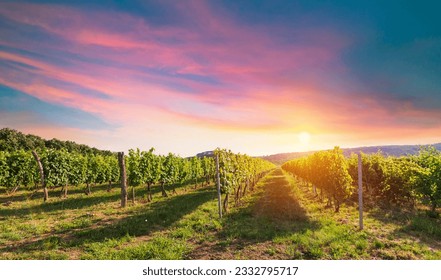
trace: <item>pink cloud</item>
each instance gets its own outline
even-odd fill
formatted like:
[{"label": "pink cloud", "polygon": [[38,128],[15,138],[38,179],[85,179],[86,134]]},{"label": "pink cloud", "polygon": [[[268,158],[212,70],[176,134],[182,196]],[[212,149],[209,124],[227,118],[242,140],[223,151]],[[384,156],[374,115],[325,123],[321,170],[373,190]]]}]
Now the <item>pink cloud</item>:
[{"label": "pink cloud", "polygon": [[[112,121],[123,124],[138,118],[154,118],[158,116],[170,122],[177,120],[200,126],[217,127],[226,130],[283,130],[309,127],[329,133],[337,130],[351,135],[395,131],[408,127],[417,131],[419,123],[431,118],[440,118],[440,113],[423,111],[392,99],[386,104],[362,92],[328,89],[322,74],[327,72],[344,76],[347,70],[341,60],[341,52],[353,42],[347,36],[331,28],[306,28],[301,26],[288,32],[297,40],[285,40],[273,35],[286,32],[272,26],[252,26],[243,24],[223,10],[215,10],[204,2],[176,2],[171,5],[182,17],[182,21],[192,25],[192,30],[185,27],[152,26],[144,19],[124,13],[97,11],[86,11],[60,5],[12,3],[3,3],[0,15],[19,24],[37,28],[57,38],[57,42],[44,41],[26,45],[20,42],[13,43],[7,38],[0,39],[3,44],[38,54],[45,54],[46,59],[0,50],[0,59],[16,62],[35,67],[35,69],[23,69],[22,74],[1,69],[0,83],[17,89],[47,102],[56,103],[90,112]],[[102,92],[103,98],[67,88],[56,81],[76,84],[87,90]],[[52,61],[58,56],[50,51],[65,52],[63,60],[69,62],[66,66]],[[401,110],[390,111],[390,108],[408,106]],[[406,124],[399,120],[417,120]],[[81,60],[74,59],[74,55],[81,56]],[[119,111],[118,115],[114,113],[116,107]]]}]

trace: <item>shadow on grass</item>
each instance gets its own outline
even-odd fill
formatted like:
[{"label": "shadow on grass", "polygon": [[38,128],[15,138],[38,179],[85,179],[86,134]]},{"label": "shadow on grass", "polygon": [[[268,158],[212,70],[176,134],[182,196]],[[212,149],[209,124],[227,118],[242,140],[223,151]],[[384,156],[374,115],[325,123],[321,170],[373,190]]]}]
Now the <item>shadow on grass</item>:
[{"label": "shadow on grass", "polygon": [[375,207],[368,211],[370,217],[371,217],[386,224],[393,224],[398,226],[402,226],[406,225],[411,218],[416,215],[416,211],[412,212],[406,211],[397,207]]},{"label": "shadow on grass", "polygon": [[28,195],[24,194],[25,193],[15,194],[9,195],[5,193],[2,193],[0,197],[0,204],[8,203],[12,202],[13,203],[24,201],[28,198]]},{"label": "shadow on grass", "polygon": [[255,243],[271,240],[276,237],[283,237],[295,233],[317,229],[319,225],[315,222],[310,221],[305,210],[300,204],[297,198],[292,192],[292,188],[280,169],[276,169],[267,178],[262,187],[263,191],[246,207],[225,216],[223,229],[219,234],[219,238],[226,239],[235,239],[237,238],[251,240]]},{"label": "shadow on grass", "polygon": [[418,240],[422,243],[432,248],[441,249],[441,218],[431,218],[423,211],[418,210],[410,211],[404,211],[399,208],[376,208],[368,212],[371,217],[383,223],[395,225],[397,228],[392,232],[393,238],[399,239],[404,236],[408,236]]},{"label": "shadow on grass", "polygon": [[[35,189],[30,189],[20,190],[16,193],[11,195],[0,195],[0,203],[11,202],[13,206],[17,203],[25,203],[31,201],[41,202],[41,204],[27,207],[21,207],[20,209],[10,208],[0,208],[0,215],[24,215],[35,212],[44,212],[63,209],[73,209],[87,207],[101,202],[99,197],[105,197],[108,195],[102,195],[103,191],[108,190],[108,185],[99,185],[91,187],[92,191],[92,194],[88,196],[85,193],[86,186],[68,186],[68,197],[60,200],[62,187],[48,187],[49,197],[48,202],[44,203],[43,200],[43,190],[39,188],[36,192]],[[78,203],[81,199],[86,203]],[[111,188],[115,188],[116,184],[113,184]],[[105,198],[104,201],[108,201]]]},{"label": "shadow on grass", "polygon": [[78,231],[73,231],[66,234],[54,235],[36,240],[25,242],[15,246],[6,248],[1,248],[0,253],[5,252],[25,252],[43,250],[51,243],[63,248],[80,246],[86,243],[96,242],[100,242],[112,239],[120,239],[128,236],[135,237],[146,236],[151,234],[156,231],[165,229],[169,227],[186,215],[192,212],[200,205],[215,198],[216,192],[211,188],[199,189],[193,192],[168,198],[151,204],[149,206],[137,208],[131,216],[125,217],[107,224],[94,226]]},{"label": "shadow on grass", "polygon": [[207,240],[197,244],[187,256],[190,259],[234,259],[243,252],[247,258],[254,259],[259,259],[274,258],[264,251],[280,244],[277,240],[290,239],[292,235],[302,234],[308,231],[314,231],[320,229],[320,224],[310,220],[305,209],[301,206],[297,197],[294,193],[294,189],[280,169],[275,169],[265,176],[251,195],[245,198],[244,206],[234,209],[223,217],[221,230],[216,233],[213,240]]},{"label": "shadow on grass", "polygon": [[[49,189],[49,201],[44,204],[42,191],[35,195],[30,201],[41,200],[41,204],[17,208],[13,207],[0,207],[0,216],[6,217],[11,216],[24,216],[33,213],[42,213],[63,210],[71,210],[87,208],[102,203],[106,203],[113,202],[118,203],[120,199],[120,188],[119,184],[112,185],[111,191],[108,193],[108,185],[104,184],[91,187],[92,193],[89,195],[85,195],[85,186],[75,187],[69,187],[68,197],[64,199],[60,199],[60,192],[61,188]],[[0,198],[0,201],[13,201],[12,204],[19,203],[25,201],[29,194],[19,194],[12,197],[6,197]],[[165,189],[171,195],[176,195],[172,193],[173,189],[177,190],[177,195],[181,194],[181,189],[185,188],[190,189],[189,187],[184,184],[177,184],[173,186],[166,186]],[[143,186],[139,186],[135,188],[135,196],[136,200],[141,200],[147,195],[147,189]],[[151,189],[154,200],[157,200],[161,195],[160,186],[154,185]],[[129,201],[131,198],[132,192],[131,187],[128,188]],[[194,191],[192,187],[190,191]]]},{"label": "shadow on grass", "polygon": [[65,210],[80,209],[92,206],[101,203],[105,203],[113,201],[117,202],[120,196],[117,192],[112,194],[100,195],[95,195],[93,194],[88,196],[84,195],[84,196],[69,197],[66,199],[55,198],[51,197],[49,201],[45,203],[41,202],[41,204],[18,208],[0,208],[0,216],[24,216],[33,213],[51,212],[52,211]]},{"label": "shadow on grass", "polygon": [[441,250],[441,220],[438,218],[431,218],[426,215],[426,213],[419,213],[411,217],[410,221],[404,226],[396,231],[395,234],[401,234],[403,233],[418,238],[419,242],[424,243],[430,247],[435,248],[438,250]]}]

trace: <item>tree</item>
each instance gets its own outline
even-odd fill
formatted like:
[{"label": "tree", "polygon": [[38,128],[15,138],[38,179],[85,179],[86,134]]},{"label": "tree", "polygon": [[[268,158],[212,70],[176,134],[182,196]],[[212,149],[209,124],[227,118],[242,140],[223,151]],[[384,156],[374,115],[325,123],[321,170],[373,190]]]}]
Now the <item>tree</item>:
[{"label": "tree", "polygon": [[46,140],[38,136],[33,135],[29,134],[24,134],[16,130],[7,128],[2,128],[4,129],[0,129],[0,151],[4,151],[13,152],[21,149],[22,150],[31,152],[33,150],[38,151],[42,151],[46,149],[52,149],[59,150],[63,149],[69,152],[79,152],[85,155],[89,153],[95,154],[99,154],[104,156],[108,156],[113,154],[112,152],[108,151],[99,150],[82,144],[78,144],[72,141],[63,141],[56,139]]}]

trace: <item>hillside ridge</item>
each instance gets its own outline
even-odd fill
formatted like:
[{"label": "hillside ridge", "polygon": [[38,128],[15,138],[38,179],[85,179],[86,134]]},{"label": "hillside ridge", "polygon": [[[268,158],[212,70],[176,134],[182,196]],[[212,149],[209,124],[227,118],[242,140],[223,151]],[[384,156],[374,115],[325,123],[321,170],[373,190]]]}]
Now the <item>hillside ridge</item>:
[{"label": "hillside ridge", "polygon": [[[385,155],[394,156],[412,155],[418,153],[420,147],[433,146],[438,150],[441,151],[441,141],[440,143],[420,145],[390,145],[368,146],[364,146],[352,148],[342,148],[344,155],[348,157],[353,153],[359,153],[360,151],[366,154],[371,154],[380,151]],[[313,153],[318,150],[302,152],[293,152],[273,154],[273,155],[260,156],[260,158],[267,160],[277,165],[280,165],[290,160],[301,157],[306,156]]]}]

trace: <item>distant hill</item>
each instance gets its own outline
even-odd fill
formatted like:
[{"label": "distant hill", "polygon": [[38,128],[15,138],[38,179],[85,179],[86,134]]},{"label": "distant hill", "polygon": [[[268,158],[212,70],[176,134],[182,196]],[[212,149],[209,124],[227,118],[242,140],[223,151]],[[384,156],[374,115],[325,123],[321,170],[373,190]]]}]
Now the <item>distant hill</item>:
[{"label": "distant hill", "polygon": [[[430,146],[428,145],[389,145],[387,146],[371,146],[367,147],[347,148],[342,149],[345,156],[349,156],[353,153],[357,153],[361,151],[366,154],[370,154],[375,153],[379,151],[386,155],[395,156],[410,155],[418,153],[421,146]],[[307,152],[281,153],[272,155],[264,156],[259,157],[266,160],[267,160],[275,164],[280,165],[290,160],[301,157],[306,156],[317,151],[309,151]],[[434,146],[437,150],[441,151],[441,142],[436,144],[431,144],[431,146]]]},{"label": "distant hill", "polygon": [[21,132],[13,129],[7,128],[2,128],[0,131],[0,151],[6,151],[10,152],[22,149],[27,151],[30,150],[38,150],[47,148],[54,149],[64,149],[70,152],[77,152],[85,154],[91,154],[111,155],[112,152],[104,150],[99,150],[99,149],[82,144],[78,144],[73,141],[64,141],[56,139],[47,140],[35,135],[28,134],[24,134]]}]

